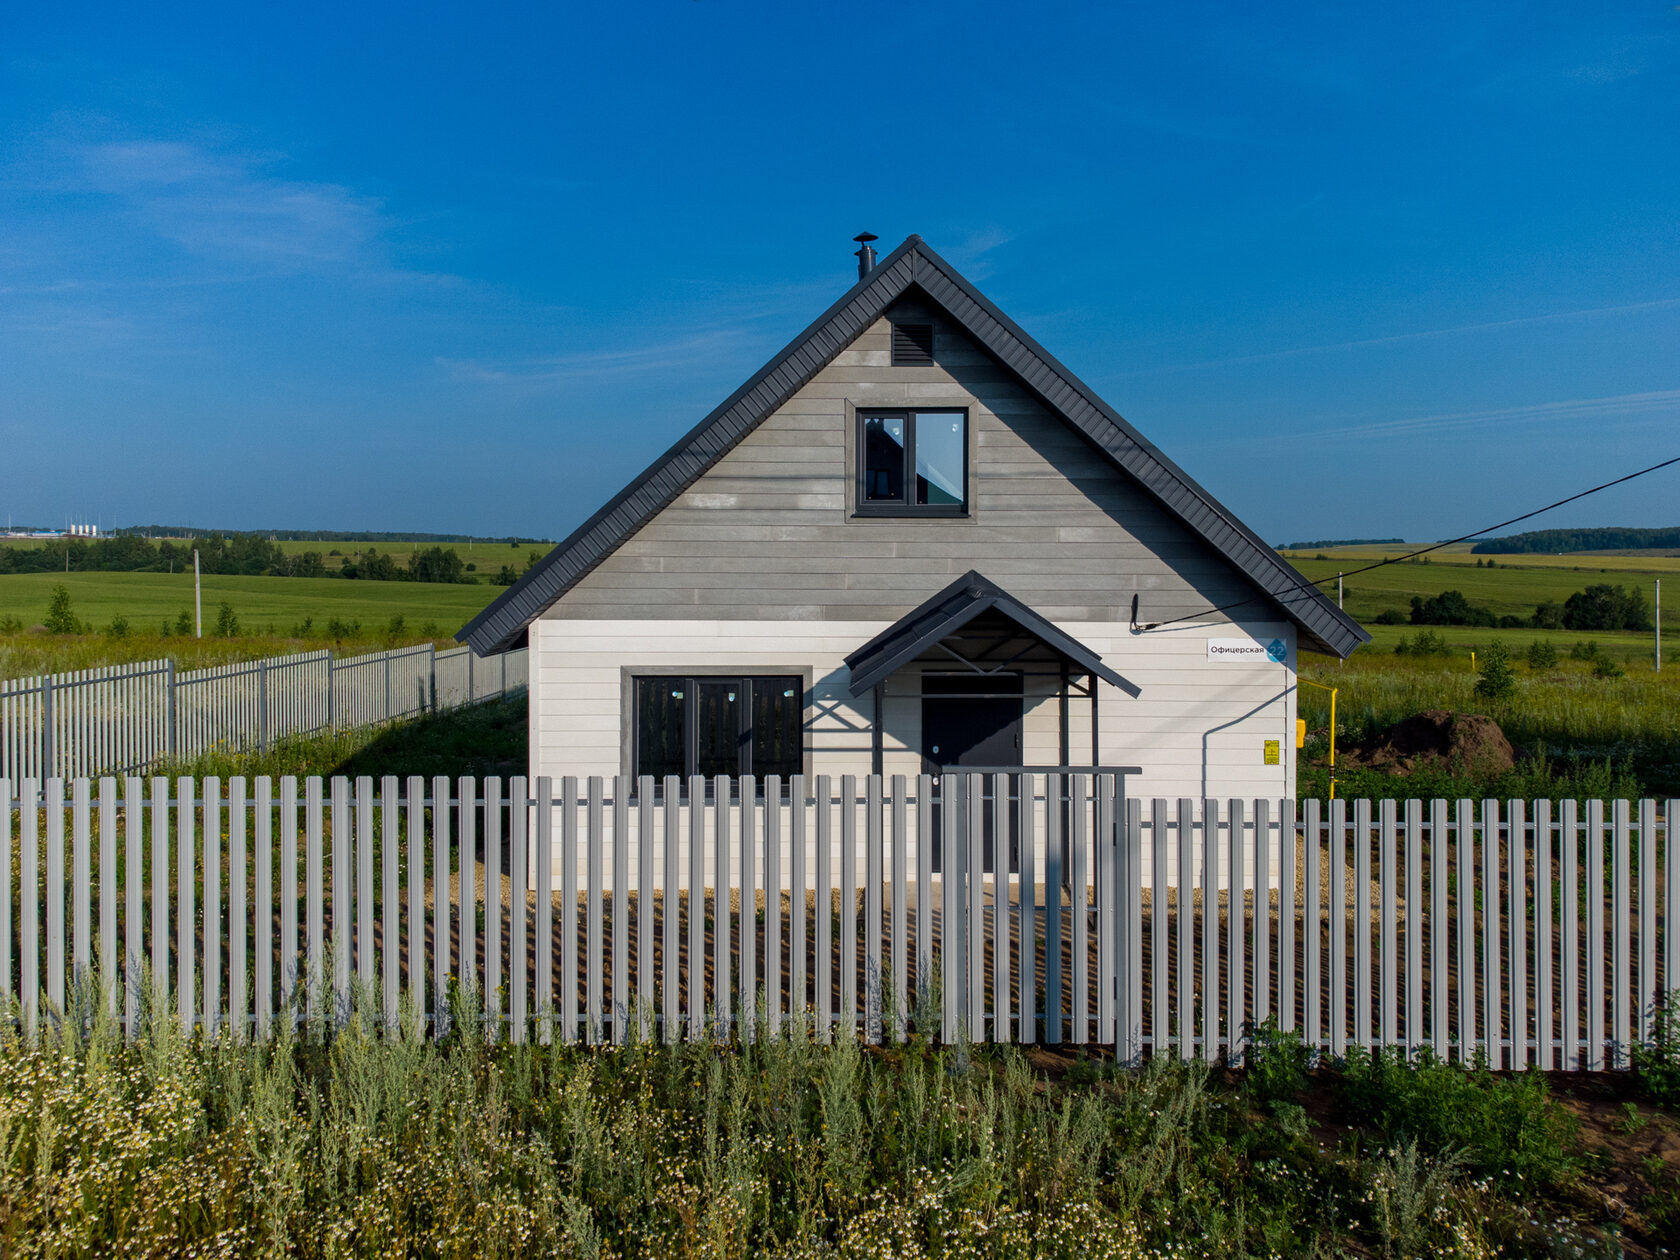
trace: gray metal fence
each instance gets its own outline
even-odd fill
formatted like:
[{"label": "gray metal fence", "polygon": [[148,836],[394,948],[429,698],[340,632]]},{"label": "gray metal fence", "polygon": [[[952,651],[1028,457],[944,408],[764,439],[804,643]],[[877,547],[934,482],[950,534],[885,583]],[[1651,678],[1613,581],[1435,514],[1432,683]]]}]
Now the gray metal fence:
[{"label": "gray metal fence", "polygon": [[1126,1061],[1148,1053],[1241,1060],[1253,1027],[1271,1018],[1326,1053],[1389,1045],[1507,1068],[1605,1069],[1626,1066],[1629,1046],[1650,1036],[1653,1003],[1680,983],[1680,851],[1672,832],[1680,801],[1343,801],[1125,799],[1115,775],[1024,773],[909,778],[573,779],[117,779],[0,783],[0,859],[21,873],[0,907],[0,987],[29,1030],[63,1010],[71,984],[95,968],[112,1011],[136,1027],[148,995],[187,1029],[264,1035],[278,1018],[342,1020],[358,984],[388,1022],[408,1008],[441,1030],[454,982],[488,1037],[603,1040],[773,1034],[795,1025],[817,1037],[902,1038],[912,1025],[948,1038],[1109,1045]]},{"label": "gray metal fence", "polygon": [[14,781],[143,771],[165,760],[185,760],[212,750],[263,750],[274,740],[331,729],[359,727],[496,697],[526,685],[526,649],[481,658],[464,646],[440,652],[429,644],[340,659],[328,650],[180,671],[166,659],[0,682],[0,776]]}]

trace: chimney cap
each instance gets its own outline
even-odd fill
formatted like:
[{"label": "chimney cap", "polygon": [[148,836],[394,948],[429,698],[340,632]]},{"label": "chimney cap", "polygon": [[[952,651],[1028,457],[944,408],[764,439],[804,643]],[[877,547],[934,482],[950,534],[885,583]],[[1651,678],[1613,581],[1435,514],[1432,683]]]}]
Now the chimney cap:
[{"label": "chimney cap", "polygon": [[865,244],[879,239],[877,235],[866,231],[860,233],[852,238],[856,243]]}]

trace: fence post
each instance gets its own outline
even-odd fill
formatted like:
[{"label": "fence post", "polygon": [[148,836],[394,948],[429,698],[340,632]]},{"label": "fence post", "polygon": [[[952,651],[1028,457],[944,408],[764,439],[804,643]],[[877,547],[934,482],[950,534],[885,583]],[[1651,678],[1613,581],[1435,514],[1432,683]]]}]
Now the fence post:
[{"label": "fence post", "polygon": [[327,726],[329,730],[336,728],[336,696],[335,692],[336,660],[335,653],[329,648],[327,663]]},{"label": "fence post", "polygon": [[268,727],[267,714],[266,661],[259,661],[257,677],[257,717],[259,729],[258,747],[261,752],[266,754],[268,747]]},{"label": "fence post", "polygon": [[469,644],[467,660],[468,683],[466,700],[469,704],[476,698],[474,692],[474,680],[476,651]]},{"label": "fence post", "polygon": [[177,759],[176,683],[174,661],[170,659],[165,661],[165,750],[166,756],[171,762]]},{"label": "fence post", "polygon": [[391,690],[391,669],[392,653],[388,649],[383,657],[384,671],[384,702],[383,719],[388,720],[392,717]]},{"label": "fence post", "polygon": [[436,665],[437,651],[435,643],[428,644],[429,652],[429,707],[432,712],[437,712],[437,676]]},{"label": "fence post", "polygon": [[505,651],[499,654],[501,670],[501,681],[499,695],[505,696],[507,692],[507,659],[508,653]]},{"label": "fence post", "polygon": [[44,779],[55,777],[54,761],[52,685],[51,676],[43,676],[41,682],[42,706],[42,752],[41,775]]}]

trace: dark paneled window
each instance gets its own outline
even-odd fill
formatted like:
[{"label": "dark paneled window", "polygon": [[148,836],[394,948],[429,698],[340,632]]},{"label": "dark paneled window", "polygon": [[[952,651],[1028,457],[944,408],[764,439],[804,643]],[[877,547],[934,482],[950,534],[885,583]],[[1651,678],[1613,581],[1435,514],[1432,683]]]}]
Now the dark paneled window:
[{"label": "dark paneled window", "polygon": [[803,680],[798,676],[769,675],[733,677],[650,676],[635,678],[634,775],[661,778],[667,775],[796,775],[803,771]]},{"label": "dark paneled window", "polygon": [[859,413],[858,512],[864,515],[961,515],[967,512],[967,412],[959,409],[914,411],[868,411]]}]

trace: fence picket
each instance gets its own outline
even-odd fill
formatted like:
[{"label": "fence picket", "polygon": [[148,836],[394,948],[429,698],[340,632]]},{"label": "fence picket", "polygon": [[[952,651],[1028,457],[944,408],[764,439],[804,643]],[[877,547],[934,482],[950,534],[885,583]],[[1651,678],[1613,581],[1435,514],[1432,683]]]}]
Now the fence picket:
[{"label": "fence picket", "polygon": [[530,888],[528,873],[528,823],[530,812],[529,782],[525,776],[512,776],[509,789],[509,846],[510,904],[509,953],[510,1009],[509,1038],[515,1045],[527,1042],[529,964],[528,957],[528,899]]},{"label": "fence picket", "polygon": [[[535,981],[537,997],[538,1038],[542,1045],[552,1044],[553,1036],[553,935],[552,920],[553,898],[553,801],[552,778],[540,775],[536,780],[535,822],[536,826],[536,924]],[[485,894],[486,916],[499,911],[499,889],[493,892],[487,882]],[[462,796],[470,796],[472,789],[470,779],[462,784]],[[470,851],[463,854],[463,866],[470,865],[472,858]],[[486,851],[487,855],[491,829],[486,821]],[[615,986],[621,982],[622,971],[614,976]],[[485,974],[487,987],[489,982],[487,953]],[[487,820],[491,807],[486,801]],[[463,878],[464,893],[469,891]]]},{"label": "fence picket", "polygon": [[1604,829],[1602,801],[1588,801],[1585,824],[1586,882],[1585,886],[1587,917],[1585,933],[1587,1068],[1595,1071],[1605,1066]]},{"label": "fence picket", "polygon": [[231,779],[229,786],[228,953],[228,1009],[230,1026],[235,1039],[243,1039],[248,1035],[246,974],[247,958],[247,785],[244,776]]},{"label": "fence picket", "polygon": [[1579,960],[1580,956],[1579,904],[1578,857],[1579,834],[1576,801],[1561,802],[1559,835],[1561,932],[1560,953],[1560,990],[1563,1045],[1560,1066],[1565,1071],[1581,1067],[1580,982]]},{"label": "fence picket", "polygon": [[1069,815],[1071,830],[1069,838],[1071,906],[1070,925],[1071,1016],[1070,1041],[1075,1044],[1085,1044],[1089,1032],[1089,892],[1090,864],[1088,860],[1089,824],[1087,805],[1091,797],[1091,778],[1077,773],[1069,778]]},{"label": "fence picket", "polygon": [[732,886],[730,853],[731,781],[728,776],[716,776],[713,781],[714,809],[713,849],[715,872],[713,891],[713,916],[714,1036],[721,1040],[727,1038],[732,1011],[730,961],[732,933],[730,891]]},{"label": "fence picket", "polygon": [[1526,823],[1524,802],[1514,799],[1508,802],[1507,843],[1505,867],[1507,886],[1507,954],[1503,983],[1508,993],[1510,1036],[1508,1064],[1512,1069],[1521,1069],[1528,1064],[1527,959],[1527,899],[1529,888],[1525,835]]},{"label": "fence picket", "polygon": [[1227,1060],[1234,1065],[1240,1062],[1246,1012],[1245,939],[1247,935],[1245,883],[1245,859],[1246,847],[1245,824],[1246,813],[1242,800],[1232,798],[1227,805],[1228,827],[1226,843],[1227,899],[1226,937],[1227,945],[1226,985],[1227,989],[1226,1037]]},{"label": "fence picket", "polygon": [[20,979],[19,989],[25,1035],[32,1037],[38,1029],[39,975],[40,944],[39,937],[39,785],[36,779],[28,776],[22,780],[19,793],[20,837],[19,923]]},{"label": "fence picket", "polygon": [[178,1013],[182,1032],[190,1036],[195,1021],[194,994],[196,976],[194,959],[195,930],[194,886],[196,871],[194,829],[195,787],[193,778],[182,777],[177,780],[176,815],[177,866],[177,981]]},{"label": "fence picket", "polygon": [[1201,1058],[1210,1063],[1218,1060],[1220,1037],[1218,1006],[1219,982],[1219,918],[1221,826],[1218,801],[1207,797],[1202,803],[1202,851],[1199,884],[1202,896],[1201,927],[1202,964],[1201,969]]},{"label": "fence picket", "polygon": [[704,999],[704,899],[705,779],[698,775],[688,778],[689,857],[687,885],[687,944],[686,957],[687,979],[687,1025],[689,1038],[697,1041],[704,1033],[705,1006]]},{"label": "fence picket", "polygon": [[1021,877],[1018,911],[1019,927],[1018,1036],[1021,1043],[1030,1044],[1038,1039],[1037,983],[1038,887],[1033,775],[1024,772],[1020,777],[1017,808]]},{"label": "fence picket", "polygon": [[[385,1029],[394,1033],[399,1025],[399,950],[398,945],[400,905],[398,883],[399,797],[397,777],[385,774],[381,780],[379,802],[380,806],[381,936],[381,1005]],[[259,905],[267,904],[259,898]]]},{"label": "fence picket", "polygon": [[[681,838],[680,779],[673,774],[663,779],[664,864],[662,884],[661,923],[662,960],[661,1001],[663,1039],[667,1043],[673,1043],[678,1037],[679,1004],[678,935],[681,890],[679,864],[679,851]],[[562,930],[562,969],[567,978],[563,991],[564,1009],[567,1013],[568,1040],[576,1036],[572,1015],[576,987],[573,954],[575,950],[575,877],[567,875],[565,905],[574,907],[572,916]],[[575,866],[575,835],[569,834],[565,844],[566,855],[565,870],[571,872]],[[575,788],[567,787],[568,801]],[[573,816],[569,804],[566,817]]]},{"label": "fence picket", "polygon": [[[503,917],[502,872],[502,794],[500,776],[488,776],[483,783],[485,875],[484,1004],[487,1037],[492,1041],[499,1040],[502,1024],[502,939]],[[575,985],[568,983],[563,991],[575,994]],[[562,973],[565,974],[565,959],[568,955],[562,952]]]},{"label": "fence picket", "polygon": [[1535,864],[1534,897],[1536,914],[1534,934],[1537,1065],[1543,1070],[1554,1070],[1558,1065],[1555,1047],[1553,964],[1555,942],[1552,903],[1552,836],[1551,801],[1539,800],[1535,802],[1534,834],[1534,860]]},{"label": "fence picket", "polygon": [[964,948],[967,982],[964,999],[964,1023],[968,1039],[977,1043],[985,1039],[985,1034],[984,867],[984,820],[983,775],[972,774],[964,776],[965,788],[961,813],[963,830],[961,850],[966,887],[964,919]]},{"label": "fence picket", "polygon": [[213,775],[203,780],[202,844],[203,848],[203,948],[203,1009],[201,1017],[206,1038],[217,1036],[222,1010],[222,780]]},{"label": "fence picket", "polygon": [[[757,891],[759,864],[757,853],[758,784],[755,776],[747,775],[740,780],[739,837],[739,863],[741,895],[739,925],[739,984],[740,992],[738,1033],[742,1040],[752,1040],[756,1033],[756,1007],[758,991],[757,960]],[[874,816],[879,827],[879,781],[874,779],[873,783],[877,798]],[[770,797],[765,795],[766,807],[770,806]]]},{"label": "fence picket", "polygon": [[[138,1036],[141,997],[140,986],[143,967],[143,924],[141,907],[144,878],[143,844],[144,784],[139,776],[127,776],[124,781],[124,798],[123,802],[125,855],[125,960],[122,982],[124,997],[123,1013],[125,1033],[130,1040]],[[0,986],[6,999],[11,997],[11,939],[10,898],[5,896],[0,914]],[[0,836],[6,841],[0,857],[8,870],[11,864],[10,819],[8,809],[6,819],[0,823]],[[0,809],[7,803],[0,798]],[[0,784],[0,797],[5,794]]]},{"label": "fence picket", "polygon": [[1631,817],[1630,802],[1617,799],[1613,804],[1613,873],[1611,891],[1613,903],[1612,944],[1612,1066],[1621,1066],[1628,1050],[1631,1036],[1630,1009],[1631,984],[1630,975],[1630,837]]},{"label": "fence picket", "polygon": [[585,907],[587,942],[586,964],[587,978],[585,1013],[586,1040],[591,1044],[598,1044],[603,1037],[604,985],[604,924],[603,920],[604,842],[604,782],[602,776],[590,776],[587,780],[586,866],[586,896]]},{"label": "fence picket", "polygon": [[[993,849],[993,907],[990,923],[992,939],[992,1040],[1003,1043],[1012,1039],[1012,1008],[1010,984],[1012,976],[1010,930],[1011,918],[1011,868],[1013,811],[1009,809],[1010,791],[1008,776],[1000,773],[992,776],[994,834]],[[901,788],[903,780],[895,778],[895,790]]]},{"label": "fence picket", "polygon": [[581,990],[578,980],[578,892],[577,869],[580,850],[577,841],[577,823],[579,803],[578,782],[576,776],[563,776],[561,786],[562,887],[561,970],[567,981],[563,986],[561,1012],[563,1041],[574,1042],[580,1039],[578,1000]]},{"label": "fence picket", "polygon": [[[892,866],[891,883],[890,949],[893,1007],[891,1014],[894,1040],[903,1041],[906,1035],[909,984],[907,930],[908,924],[906,900],[908,881],[908,827],[907,778],[901,774],[892,777],[890,798]],[[1008,975],[1006,961],[1000,965],[1000,984],[1006,995]],[[1005,911],[1001,940],[1008,941],[1008,919]],[[779,921],[779,911],[766,918],[767,927],[774,921]],[[767,863],[772,860],[767,849]]]},{"label": "fence picket", "polygon": [[[782,961],[781,932],[782,915],[781,814],[782,787],[780,776],[771,774],[765,778],[764,860],[765,923],[764,938],[765,1012],[770,1037],[779,1037],[782,1030],[782,1002],[781,995],[784,972]],[[804,891],[801,887],[795,892],[802,900]]]},{"label": "fence picket", "polygon": [[653,857],[655,825],[655,800],[652,776],[642,776],[637,781],[638,860],[637,865],[637,905],[636,916],[637,956],[635,989],[638,1020],[638,1039],[645,1044],[651,1039],[653,1002],[656,987],[653,969],[654,913],[653,887],[655,867]]},{"label": "fence picket", "polygon": [[[612,1042],[621,1045],[626,1039],[630,1006],[627,979],[628,964],[629,804],[625,779],[615,776],[611,781],[613,853],[612,864],[612,963],[611,984]],[[547,926],[547,915],[539,913],[539,929]],[[539,896],[539,907],[548,904],[550,897]],[[544,952],[539,949],[539,960]]]},{"label": "fence picket", "polygon": [[98,972],[99,982],[105,994],[107,1012],[114,1017],[119,1011],[120,982],[117,967],[117,891],[120,880],[116,856],[117,807],[116,780],[106,775],[99,780],[99,929]]}]

